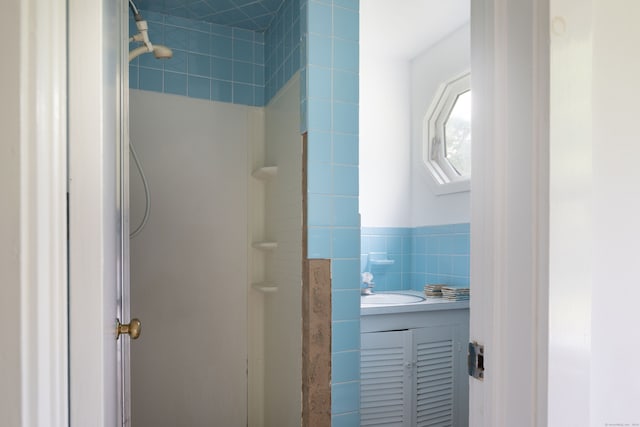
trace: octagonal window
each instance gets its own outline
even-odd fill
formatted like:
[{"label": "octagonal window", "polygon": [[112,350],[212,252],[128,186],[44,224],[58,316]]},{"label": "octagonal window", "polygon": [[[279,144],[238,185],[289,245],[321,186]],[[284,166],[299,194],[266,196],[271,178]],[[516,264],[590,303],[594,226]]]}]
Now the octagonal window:
[{"label": "octagonal window", "polygon": [[425,117],[423,133],[423,157],[424,163],[436,184],[434,191],[438,194],[444,194],[469,190],[469,182],[471,174],[471,106],[470,74],[466,73],[441,85]]},{"label": "octagonal window", "polygon": [[471,91],[469,90],[458,95],[452,108],[445,122],[444,129],[444,156],[459,176],[470,176],[471,172]]}]

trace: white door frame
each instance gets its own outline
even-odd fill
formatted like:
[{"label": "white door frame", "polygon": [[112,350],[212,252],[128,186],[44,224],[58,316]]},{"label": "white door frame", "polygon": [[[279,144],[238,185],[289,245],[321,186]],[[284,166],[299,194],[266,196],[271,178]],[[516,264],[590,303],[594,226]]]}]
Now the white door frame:
[{"label": "white door frame", "polygon": [[118,288],[122,280],[121,200],[119,170],[122,142],[122,127],[120,115],[121,38],[121,9],[126,2],[120,0],[68,0],[69,12],[69,165],[69,265],[70,323],[69,332],[70,384],[70,427],[110,427],[119,425],[118,374],[116,328]]},{"label": "white door frame", "polygon": [[[101,337],[114,331],[103,310],[106,282],[114,279],[104,267],[114,252],[103,250],[116,244],[104,233],[95,241],[96,229],[103,230],[117,219],[104,215],[102,204],[115,189],[107,187],[99,174],[106,134],[118,132],[104,116],[116,113],[115,99],[104,99],[105,65],[102,55],[108,45],[102,33],[106,21],[113,18],[105,0],[69,0],[70,48],[83,54],[83,63],[69,64],[84,72],[69,81],[69,89],[84,106],[69,112],[71,145],[76,137],[87,143],[71,162],[88,172],[83,181],[70,184],[74,192],[83,194],[81,208],[90,220],[77,225],[74,244],[81,245],[87,263],[71,273],[71,303],[67,308],[66,279],[66,249],[64,191],[66,184],[66,117],[65,113],[66,1],[23,1],[21,38],[23,57],[22,107],[21,176],[22,203],[21,254],[23,268],[21,318],[22,402],[23,426],[68,426],[67,403],[70,398],[73,425],[111,425],[113,403],[102,392],[105,379],[105,356]],[[547,270],[548,212],[548,77],[544,71],[548,61],[548,1],[520,0],[473,0],[472,42],[476,52],[483,52],[484,59],[472,58],[474,92],[482,95],[483,105],[474,104],[474,138],[484,150],[475,156],[472,201],[472,272],[475,294],[471,304],[471,338],[486,344],[486,376],[483,383],[471,379],[471,426],[546,425],[546,372],[548,292]],[[70,325],[71,347],[71,396],[67,386],[66,308],[77,321]]]},{"label": "white door frame", "polygon": [[548,275],[549,207],[549,75],[549,0],[473,0],[472,5],[471,33],[473,108],[473,174],[471,198],[471,273],[473,293],[470,312],[470,339],[485,345],[485,376],[483,381],[470,379],[470,423],[471,427],[546,426],[547,418]]},{"label": "white door frame", "polygon": [[4,100],[20,106],[20,288],[20,317],[7,327],[17,326],[20,330],[21,345],[19,350],[21,363],[21,385],[14,387],[14,393],[20,393],[22,426],[42,426],[61,427],[68,426],[67,281],[67,213],[66,202],[67,180],[67,94],[66,43],[67,39],[66,0],[41,1],[27,0],[19,3],[19,34],[14,34],[20,43],[20,100]]}]

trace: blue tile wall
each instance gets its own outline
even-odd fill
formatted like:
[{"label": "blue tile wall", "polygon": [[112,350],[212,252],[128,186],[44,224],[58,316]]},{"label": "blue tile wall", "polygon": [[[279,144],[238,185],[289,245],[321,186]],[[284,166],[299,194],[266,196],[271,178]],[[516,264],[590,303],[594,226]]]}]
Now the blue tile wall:
[{"label": "blue tile wall", "polygon": [[360,374],[359,370],[360,328],[360,297],[359,293],[360,235],[358,205],[358,101],[358,62],[359,4],[357,0],[300,0],[301,114],[301,131],[307,133],[308,258],[331,258],[332,265],[332,426],[356,426],[360,424],[359,407]]},{"label": "blue tile wall", "polygon": [[359,412],[350,412],[352,413],[340,414],[332,416],[331,425],[333,427],[355,427],[360,426],[360,421]]},{"label": "blue tile wall", "polygon": [[264,53],[265,75],[265,101],[268,102],[300,68],[301,60],[300,45],[301,25],[300,0],[286,0],[282,5],[265,33],[266,48]]},{"label": "blue tile wall", "polygon": [[459,224],[423,227],[413,228],[412,253],[413,272],[411,279],[412,288],[421,291],[426,283],[441,283],[456,286],[468,287],[470,283],[470,227],[468,223]]},{"label": "blue tile wall", "polygon": [[411,258],[412,228],[392,227],[388,228],[378,227],[363,227],[361,231],[361,257],[360,272],[368,271],[374,275],[375,291],[404,290],[412,289],[411,285],[412,271]]},{"label": "blue tile wall", "polygon": [[[144,54],[130,63],[130,88],[155,91],[209,100],[255,106],[265,106],[265,37],[263,33],[146,11],[140,11],[149,24],[149,35],[152,43],[164,44],[173,50],[173,58],[164,60],[155,59],[152,54]],[[132,18],[130,24],[130,34],[138,33]]]},{"label": "blue tile wall", "polygon": [[[301,67],[300,34],[301,25],[299,0],[287,0],[282,4],[266,32],[256,32],[244,29],[146,11],[141,11],[149,26],[149,33],[152,43],[165,44],[173,50],[175,56],[168,60],[157,60],[150,54],[143,55],[130,63],[130,88],[141,89],[246,105],[263,106],[279,91]],[[138,33],[134,21],[130,18],[130,34]]]},{"label": "blue tile wall", "polygon": [[[426,283],[440,283],[457,286],[470,286],[470,244],[469,223],[420,227],[414,228],[381,228],[375,227],[362,229],[362,251],[359,270],[373,272],[376,290],[401,290],[412,289],[421,291]],[[377,259],[391,260],[394,264],[384,263],[376,263]]]}]

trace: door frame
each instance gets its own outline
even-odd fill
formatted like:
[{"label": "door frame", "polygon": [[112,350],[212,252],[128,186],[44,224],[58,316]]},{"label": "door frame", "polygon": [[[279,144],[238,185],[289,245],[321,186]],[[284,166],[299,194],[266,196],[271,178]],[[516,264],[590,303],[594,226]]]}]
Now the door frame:
[{"label": "door frame", "polygon": [[20,115],[19,166],[20,209],[19,226],[19,249],[13,248],[20,263],[20,304],[16,311],[19,315],[9,327],[19,329],[21,347],[15,350],[20,356],[20,383],[10,387],[19,394],[21,426],[68,427],[68,338],[67,201],[67,35],[66,0],[43,1],[25,0],[18,3],[16,19],[18,23],[19,58],[8,58],[20,64],[19,99],[5,99],[18,105]]},{"label": "door frame", "polygon": [[[76,95],[83,108],[68,111],[70,127],[81,123],[87,133],[69,136],[69,144],[102,140],[107,123],[101,113],[111,106],[94,89],[104,84],[103,34],[99,33],[109,12],[106,0],[68,0],[70,35],[67,40],[66,0],[46,2],[31,0],[24,2],[21,11],[22,68],[26,77],[21,83],[22,112],[21,169],[21,243],[22,275],[21,318],[22,403],[23,425],[69,426],[68,406],[72,406],[72,425],[105,425],[109,405],[103,392],[105,355],[101,346],[93,347],[96,330],[109,335],[113,326],[104,321],[105,258],[113,255],[104,251],[106,234],[96,241],[86,236],[109,220],[95,205],[96,200],[105,200],[105,185],[96,174],[73,187],[85,195],[76,207],[95,220],[82,224],[88,234],[71,240],[81,246],[88,262],[70,273],[70,301],[67,305],[66,210],[64,199],[67,166],[84,168],[89,174],[101,165],[102,153],[90,149],[67,161],[66,141],[67,47],[83,55],[82,64],[70,62],[70,67],[84,70],[79,79],[69,79],[69,92]],[[531,418],[531,425],[546,425],[547,372],[548,260],[548,117],[548,78],[543,71],[548,62],[548,1],[477,0],[472,2],[472,37],[489,63],[471,59],[475,86],[483,94],[484,114],[474,105],[481,126],[474,126],[474,138],[490,148],[481,156],[475,156],[472,201],[472,275],[477,296],[471,301],[471,337],[487,345],[486,378],[482,383],[470,380],[471,426],[510,426],[512,387],[519,386],[529,396],[518,421]],[[533,222],[524,225],[525,241],[518,243],[523,234],[510,191],[526,178],[513,169],[513,159],[522,162],[530,173],[525,183],[526,194],[519,196],[533,214]],[[532,129],[522,151],[515,150],[507,144],[515,131],[509,119],[524,122]],[[531,275],[517,288],[510,287],[521,278],[509,266],[522,264]],[[539,95],[517,102],[511,96],[513,89],[530,89]],[[519,48],[526,49],[518,64],[509,61]],[[67,336],[67,309],[74,320]],[[533,302],[517,312],[530,297]],[[67,338],[71,343],[70,357],[67,348]],[[67,384],[67,365],[71,381]],[[520,74],[524,68],[533,72]]]},{"label": "door frame", "polygon": [[116,340],[116,320],[121,314],[118,309],[124,267],[121,262],[123,249],[122,224],[121,160],[124,149],[121,113],[122,39],[121,31],[122,9],[127,3],[123,0],[68,0],[68,100],[69,116],[68,159],[69,181],[69,368],[69,395],[70,427],[86,426],[107,427],[123,425],[118,376],[118,346],[123,340]]}]

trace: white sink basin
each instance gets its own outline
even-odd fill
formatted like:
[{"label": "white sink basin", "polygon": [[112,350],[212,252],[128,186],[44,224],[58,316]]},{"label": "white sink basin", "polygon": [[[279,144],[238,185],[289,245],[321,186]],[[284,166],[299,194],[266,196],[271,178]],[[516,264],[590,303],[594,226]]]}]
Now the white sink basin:
[{"label": "white sink basin", "polygon": [[361,295],[361,306],[374,305],[394,305],[411,304],[421,302],[425,300],[425,298],[420,296],[400,293],[377,293],[370,295]]}]

